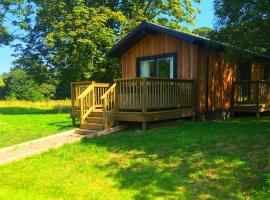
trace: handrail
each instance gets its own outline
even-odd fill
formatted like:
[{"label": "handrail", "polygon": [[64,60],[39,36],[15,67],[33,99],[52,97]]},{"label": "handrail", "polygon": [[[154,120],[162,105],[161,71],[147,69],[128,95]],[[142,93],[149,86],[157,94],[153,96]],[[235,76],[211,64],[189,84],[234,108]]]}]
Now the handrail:
[{"label": "handrail", "polygon": [[94,84],[92,84],[86,88],[77,98],[77,100],[79,100],[83,98],[88,94],[94,89]]},{"label": "handrail", "polygon": [[102,94],[102,97],[99,99],[104,100],[102,99],[106,98],[106,96],[114,90],[116,86],[116,83],[114,83],[110,88],[110,89],[105,92],[103,96]]},{"label": "handrail", "polygon": [[193,79],[184,79],[168,78],[164,78],[148,77],[138,77],[134,78],[126,78],[114,79],[115,82],[120,81],[126,81],[137,80],[141,80],[145,79],[150,80],[166,80],[164,81],[168,80],[172,81],[185,82],[192,82],[195,80]]},{"label": "handrail", "polygon": [[100,97],[105,93],[109,86],[109,84],[107,83],[95,83],[95,81],[91,81],[92,84],[87,87],[76,99],[79,103],[80,114],[81,124],[85,124],[85,120],[91,112],[98,108],[102,107],[102,103]]},{"label": "handrail", "polygon": [[100,99],[102,100],[103,106],[103,123],[104,129],[106,129],[112,126],[112,124],[109,124],[111,122],[112,123],[112,120],[109,120],[109,112],[114,110],[115,108],[115,104],[116,92],[115,94],[116,88],[117,83],[114,83],[104,94]]},{"label": "handrail", "polygon": [[261,102],[262,103],[270,103],[270,82],[268,81],[263,81],[259,80],[255,81],[251,80],[253,81],[234,81],[232,87],[231,106],[244,104],[255,105],[259,106]]}]

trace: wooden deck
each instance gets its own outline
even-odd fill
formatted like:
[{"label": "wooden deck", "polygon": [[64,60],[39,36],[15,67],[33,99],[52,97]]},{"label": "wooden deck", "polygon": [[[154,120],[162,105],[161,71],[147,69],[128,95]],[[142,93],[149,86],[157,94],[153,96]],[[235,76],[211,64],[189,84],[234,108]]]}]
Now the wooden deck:
[{"label": "wooden deck", "polygon": [[234,82],[232,89],[232,97],[231,104],[232,104],[231,108],[232,112],[241,112],[252,113],[256,113],[257,117],[259,117],[259,113],[266,112],[270,111],[270,82],[268,81],[236,81],[238,82]]},{"label": "wooden deck", "polygon": [[195,96],[196,92],[195,87],[195,82],[192,80],[183,80],[148,78],[136,78],[132,79],[117,79],[111,87],[105,83],[98,83],[92,82],[83,90],[77,88],[86,86],[76,83],[72,83],[72,110],[71,117],[80,117],[81,127],[88,127],[90,122],[86,120],[97,109],[102,109],[102,119],[103,129],[107,129],[114,125],[122,121],[137,122],[141,122],[143,129],[147,129],[147,122],[157,121],[187,117],[191,117],[195,116]]}]

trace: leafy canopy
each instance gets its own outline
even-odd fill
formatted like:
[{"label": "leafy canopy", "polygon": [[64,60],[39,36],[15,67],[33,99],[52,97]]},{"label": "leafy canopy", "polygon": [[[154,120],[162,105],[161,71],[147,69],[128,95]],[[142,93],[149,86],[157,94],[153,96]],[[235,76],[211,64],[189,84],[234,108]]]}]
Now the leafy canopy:
[{"label": "leafy canopy", "polygon": [[222,41],[226,41],[236,47],[242,49],[246,49],[252,52],[261,54],[270,55],[270,39],[269,35],[270,25],[270,0],[244,0],[246,1],[238,0],[214,0],[214,6],[216,18],[215,30],[217,31],[217,38]]}]

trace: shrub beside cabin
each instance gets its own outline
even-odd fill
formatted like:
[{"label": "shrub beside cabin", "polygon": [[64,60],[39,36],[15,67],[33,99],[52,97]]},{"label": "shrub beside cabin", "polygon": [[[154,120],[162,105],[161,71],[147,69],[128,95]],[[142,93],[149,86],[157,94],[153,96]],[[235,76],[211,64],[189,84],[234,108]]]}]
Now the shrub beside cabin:
[{"label": "shrub beside cabin", "polygon": [[216,42],[217,48],[209,48],[210,41],[207,39],[143,21],[138,27],[133,30],[110,50],[105,56],[119,58],[122,62],[122,79],[115,80],[115,84],[89,82],[79,83],[72,83],[72,117],[81,116],[81,129],[106,129],[122,121],[142,122],[144,130],[147,126],[147,122],[180,118],[184,117],[209,118],[225,118],[234,112],[255,112],[259,117],[259,112],[270,111],[270,83],[268,82],[270,74],[270,58],[266,56],[254,55],[255,59],[251,62],[232,64],[221,56],[224,44]]}]

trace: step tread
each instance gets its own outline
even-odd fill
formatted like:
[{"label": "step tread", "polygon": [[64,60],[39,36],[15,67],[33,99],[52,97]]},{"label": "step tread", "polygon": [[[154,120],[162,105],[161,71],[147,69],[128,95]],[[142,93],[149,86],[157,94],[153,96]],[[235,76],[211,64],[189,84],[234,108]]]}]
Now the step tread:
[{"label": "step tread", "polygon": [[92,116],[89,116],[85,118],[87,119],[91,118],[94,119],[103,119],[103,117]]},{"label": "step tread", "polygon": [[103,112],[103,109],[96,109],[91,112]]},{"label": "step tread", "polygon": [[103,124],[97,123],[84,123],[84,124],[98,126],[103,126]]}]

